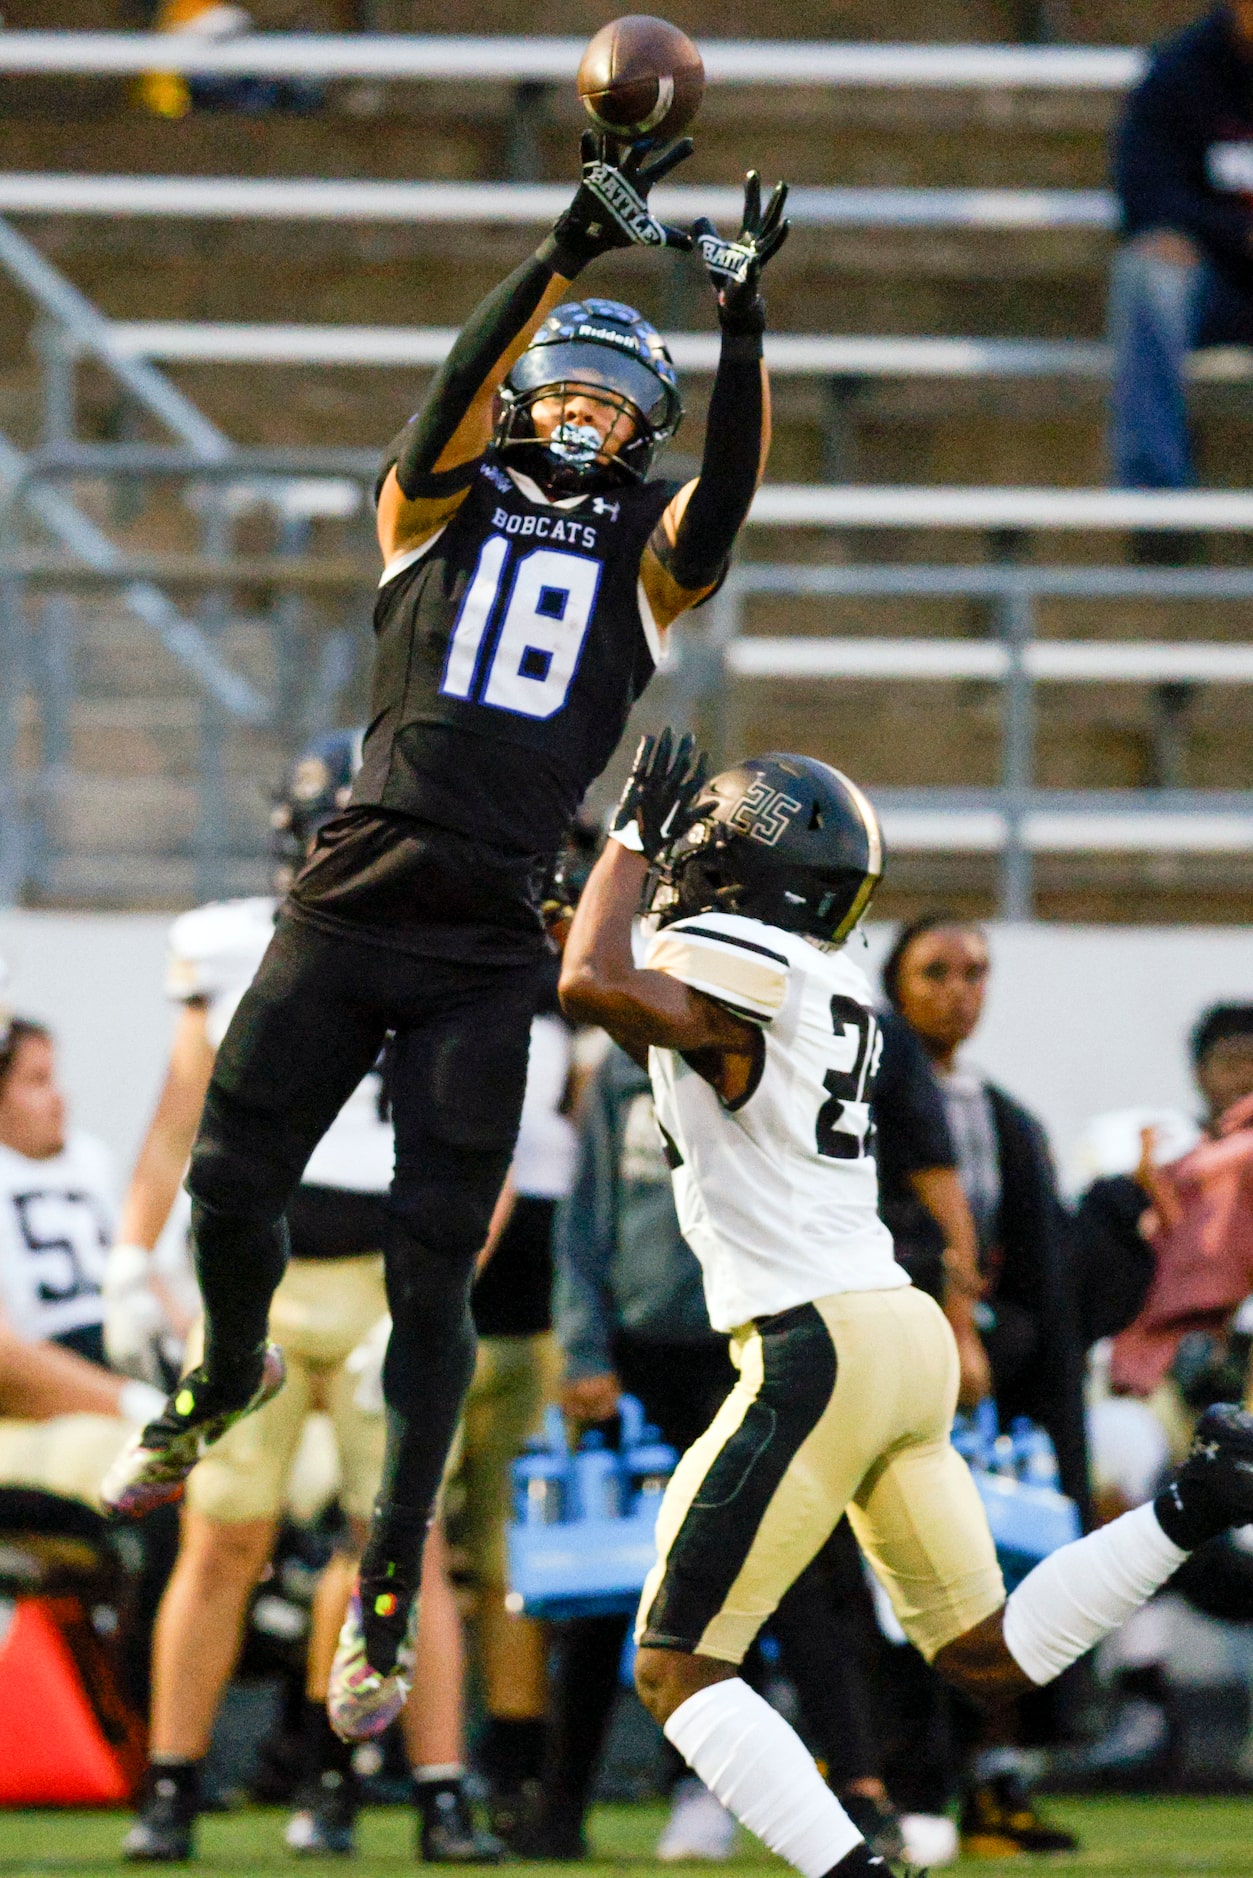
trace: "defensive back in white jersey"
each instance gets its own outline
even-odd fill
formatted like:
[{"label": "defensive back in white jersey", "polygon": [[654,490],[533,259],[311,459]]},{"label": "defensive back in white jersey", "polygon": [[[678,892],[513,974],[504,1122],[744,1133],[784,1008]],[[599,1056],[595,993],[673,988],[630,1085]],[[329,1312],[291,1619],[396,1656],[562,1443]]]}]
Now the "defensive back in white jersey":
[{"label": "defensive back in white jersey", "polygon": [[[166,979],[166,994],[179,1003],[202,999],[208,1003],[207,1036],[216,1051],[272,937],[278,902],[266,896],[207,904],[178,917],[170,929]],[[390,1186],[395,1161],[392,1124],[382,1116],[382,1080],[376,1068],[362,1080],[312,1154],[304,1175],[304,1184],[364,1193],[384,1193]]]},{"label": "defensive back in white jersey", "polygon": [[763,1048],[758,1075],[743,1098],[728,1106],[677,1051],[653,1048],[649,1060],[658,1120],[667,1139],[681,1230],[701,1262],[711,1324],[720,1331],[838,1292],[894,1288],[911,1282],[894,1259],[891,1236],[880,1220],[869,1103],[881,1042],[866,976],[844,951],[819,947],[802,936],[740,916],[706,911],[666,926],[653,937],[645,966],[667,973],[762,1027]]}]

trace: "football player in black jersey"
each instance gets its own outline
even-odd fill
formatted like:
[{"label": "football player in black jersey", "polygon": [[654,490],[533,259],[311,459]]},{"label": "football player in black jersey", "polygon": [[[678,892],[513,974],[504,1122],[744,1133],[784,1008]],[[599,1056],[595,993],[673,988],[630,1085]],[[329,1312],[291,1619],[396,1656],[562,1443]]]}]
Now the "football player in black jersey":
[{"label": "football player in black jersey", "polygon": [[[176,1496],[205,1446],[282,1385],[282,1355],[265,1341],[268,1306],[286,1260],[284,1209],[312,1148],[374,1060],[388,1031],[397,1155],[385,1273],[394,1326],[383,1375],[389,1435],[382,1489],[331,1686],[332,1719],[347,1737],[377,1733],[404,1702],[422,1542],[475,1354],[468,1295],[475,1261],[510,1160],[524,1090],[529,1030],[545,943],[537,897],[585,790],[609,759],[673,620],[717,585],[759,479],[770,435],[759,274],[786,235],[781,185],[763,210],[757,175],[748,177],[741,234],[726,242],[704,221],[687,234],[657,222],[647,193],[692,147],[622,153],[588,133],[579,190],[539,250],[481,303],[457,339],[422,409],[391,444],[378,487],[378,532],[385,563],[374,620],[377,646],[365,756],[347,809],[327,826],[281,913],[274,940],[218,1052],[189,1174],[196,1267],[206,1309],[205,1354],[105,1485],[111,1504],[132,1514]],[[716,291],[722,340],[700,477],[684,486],[646,478],[654,452],[682,415],[674,371],[657,332],[629,308],[604,300],[571,301],[569,284],[602,252],[631,245],[697,247]]]}]

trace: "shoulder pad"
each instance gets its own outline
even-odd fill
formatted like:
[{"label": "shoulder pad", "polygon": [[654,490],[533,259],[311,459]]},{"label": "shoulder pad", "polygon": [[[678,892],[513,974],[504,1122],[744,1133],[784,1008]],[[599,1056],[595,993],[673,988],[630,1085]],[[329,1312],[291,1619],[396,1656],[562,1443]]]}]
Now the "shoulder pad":
[{"label": "shoulder pad", "polygon": [[170,927],[165,980],[166,996],[183,1003],[198,998],[212,999],[252,975],[272,935],[277,902],[272,897],[257,897],[210,903],[179,916]]},{"label": "shoulder pad", "polygon": [[696,915],[661,928],[650,943],[645,959],[646,968],[661,971],[718,1000],[737,1015],[768,1025],[783,1007],[793,963],[788,935],[739,916],[713,913]]}]

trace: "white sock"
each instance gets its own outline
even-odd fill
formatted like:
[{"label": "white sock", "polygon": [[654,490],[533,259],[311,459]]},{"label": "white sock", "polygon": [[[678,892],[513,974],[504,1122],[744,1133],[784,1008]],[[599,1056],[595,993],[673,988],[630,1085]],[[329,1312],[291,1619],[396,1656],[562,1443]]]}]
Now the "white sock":
[{"label": "white sock", "polygon": [[1119,1626],[1175,1572],[1188,1555],[1164,1534],[1150,1502],[1130,1511],[1099,1530],[1060,1548],[1035,1567],[1008,1598],[1003,1617],[1004,1638],[1012,1656],[1036,1685],[1045,1685]]},{"label": "white sock", "polygon": [[681,1704],[665,1724],[664,1732],[688,1764],[729,1811],[767,1846],[798,1869],[805,1878],[823,1878],[862,1838],[822,1778],[811,1755],[788,1723],[742,1680],[734,1677],[704,1688]]}]

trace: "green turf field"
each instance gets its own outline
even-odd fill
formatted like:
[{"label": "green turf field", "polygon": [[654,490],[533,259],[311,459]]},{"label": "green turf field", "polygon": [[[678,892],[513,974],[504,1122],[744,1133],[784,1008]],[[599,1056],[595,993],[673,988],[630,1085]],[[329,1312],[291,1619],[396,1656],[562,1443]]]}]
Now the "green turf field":
[{"label": "green turf field", "polygon": [[[1082,1836],[1085,1850],[1076,1858],[964,1863],[946,1869],[959,1874],[983,1873],[986,1878],[1024,1878],[1030,1871],[1099,1873],[1108,1878],[1174,1878],[1174,1874],[1208,1874],[1215,1878],[1253,1878],[1253,1801],[1200,1799],[1049,1801],[1049,1814]],[[262,1873],[304,1873],[310,1878],[394,1872],[412,1863],[411,1819],[401,1810],[376,1810],[363,1816],[360,1857],[355,1863],[296,1861],[282,1847],[283,1814],[269,1809],[208,1818],[203,1824],[195,1878]],[[116,1853],[125,1818],[111,1813],[0,1813],[0,1878],[49,1873],[66,1878],[136,1869],[123,1866]],[[591,1832],[598,1861],[587,1867],[530,1865],[518,1869],[539,1878],[571,1878],[574,1870],[587,1871],[588,1878],[635,1865],[652,1865],[650,1852],[664,1814],[655,1806],[597,1808]],[[733,1866],[738,1878],[755,1871],[776,1874],[782,1869],[745,1840]]]}]

